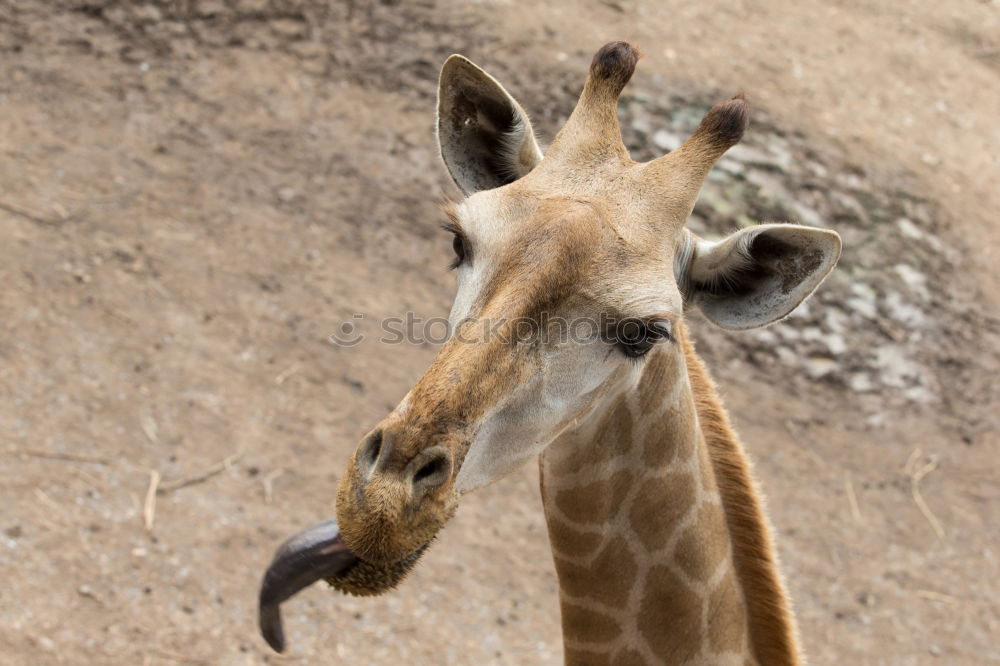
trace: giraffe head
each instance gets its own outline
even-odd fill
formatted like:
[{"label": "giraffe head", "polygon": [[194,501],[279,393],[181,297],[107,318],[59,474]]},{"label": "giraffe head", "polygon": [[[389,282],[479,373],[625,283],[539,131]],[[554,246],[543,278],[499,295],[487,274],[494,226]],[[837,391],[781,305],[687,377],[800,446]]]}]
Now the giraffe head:
[{"label": "giraffe head", "polygon": [[452,515],[462,494],[502,477],[636,383],[644,354],[671,353],[671,329],[687,308],[698,307],[714,324],[734,330],[762,326],[785,316],[817,287],[839,258],[841,240],[834,232],[793,225],[760,225],[711,243],[683,228],[710,167],[744,134],[750,110],[742,94],[716,105],[705,116],[696,132],[678,149],[649,163],[632,162],[622,142],[617,116],[617,99],[633,72],[640,54],[628,43],[616,42],[603,46],[594,57],[579,102],[543,158],[525,110],[494,78],[460,55],[449,57],[440,74],[438,134],[443,160],[466,199],[447,207],[448,229],[453,233],[458,290],[450,316],[454,334],[402,402],[364,438],[348,463],[337,493],[337,516],[343,544],[358,560],[329,580],[336,588],[358,594],[378,594],[397,584]]}]

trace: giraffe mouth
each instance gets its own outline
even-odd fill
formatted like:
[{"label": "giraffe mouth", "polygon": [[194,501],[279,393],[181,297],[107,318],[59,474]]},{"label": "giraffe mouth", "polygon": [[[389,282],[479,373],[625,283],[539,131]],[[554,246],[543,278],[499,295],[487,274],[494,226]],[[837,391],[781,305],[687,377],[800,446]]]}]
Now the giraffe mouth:
[{"label": "giraffe mouth", "polygon": [[427,542],[402,560],[388,564],[376,564],[362,559],[356,555],[342,539],[340,529],[335,520],[329,520],[312,527],[290,538],[279,547],[266,571],[261,584],[259,599],[259,628],[266,642],[278,653],[283,652],[286,645],[279,605],[305,588],[322,579],[339,591],[358,596],[375,596],[396,587],[415,565],[431,542]]}]

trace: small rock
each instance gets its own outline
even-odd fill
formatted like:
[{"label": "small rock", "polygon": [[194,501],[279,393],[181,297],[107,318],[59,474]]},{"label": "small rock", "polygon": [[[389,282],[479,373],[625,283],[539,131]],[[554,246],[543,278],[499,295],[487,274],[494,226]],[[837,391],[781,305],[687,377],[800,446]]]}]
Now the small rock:
[{"label": "small rock", "polygon": [[812,308],[809,301],[805,301],[792,311],[789,316],[789,319],[811,320]]},{"label": "small rock", "polygon": [[816,178],[826,178],[829,174],[829,172],[825,165],[816,161],[809,161],[806,163],[806,167]]},{"label": "small rock", "polygon": [[830,333],[822,336],[820,340],[835,357],[846,352],[848,348],[844,336],[837,333]]},{"label": "small rock", "polygon": [[848,378],[847,383],[851,390],[860,393],[872,391],[875,387],[868,373],[858,372],[851,374]]},{"label": "small rock", "polygon": [[238,0],[236,4],[237,12],[247,14],[259,14],[265,11],[268,7],[268,0]]},{"label": "small rock", "polygon": [[933,656],[937,657],[941,655],[942,651],[939,646],[935,644],[931,644],[928,649],[928,652]]},{"label": "small rock", "polygon": [[876,598],[871,592],[866,592],[859,595],[858,598],[859,603],[865,606],[870,607],[874,606],[876,602]]},{"label": "small rock", "polygon": [[727,150],[727,156],[744,163],[765,166],[778,166],[774,157],[762,149],[747,145],[738,144]]},{"label": "small rock", "polygon": [[774,330],[781,339],[792,344],[798,343],[801,339],[800,330],[793,326],[777,326]]},{"label": "small rock", "polygon": [[887,419],[884,411],[876,411],[878,412],[873,412],[867,416],[865,420],[868,426],[872,428],[881,428],[886,425]]},{"label": "small rock", "polygon": [[919,307],[904,300],[902,296],[897,292],[887,292],[884,302],[884,305],[888,315],[894,320],[898,322],[914,328],[922,326],[925,322],[925,317],[923,312]]},{"label": "small rock", "polygon": [[881,371],[879,378],[882,384],[889,387],[903,389],[922,383],[922,369],[920,365],[908,357],[903,348],[897,345],[885,345],[874,349],[873,365]]},{"label": "small rock", "polygon": [[926,234],[915,225],[910,219],[904,217],[896,220],[895,223],[901,233],[908,238],[915,240],[925,240]]},{"label": "small rock", "polygon": [[824,357],[812,356],[805,359],[805,368],[807,373],[811,378],[816,379],[824,377],[833,373],[839,369],[838,364],[832,359]]},{"label": "small rock", "polygon": [[841,333],[845,331],[849,323],[848,318],[843,311],[836,307],[827,307],[824,311],[824,318],[823,323],[825,328],[835,333]]},{"label": "small rock", "polygon": [[736,175],[741,173],[745,170],[744,163],[732,158],[727,154],[722,157],[716,164],[716,168],[731,175]]},{"label": "small rock", "polygon": [[631,114],[630,127],[643,136],[648,136],[652,131],[652,124],[650,115],[643,104],[633,102],[628,106]]},{"label": "small rock", "polygon": [[873,304],[855,297],[853,298],[848,298],[846,304],[854,311],[866,318],[871,319],[875,319],[877,316],[877,310]]},{"label": "small rock", "polygon": [[799,221],[807,225],[814,226],[823,226],[824,220],[822,216],[815,210],[805,205],[798,201],[792,201],[791,206],[795,214],[799,219]]},{"label": "small rock", "polygon": [[313,41],[300,41],[292,44],[290,49],[303,59],[314,59],[324,57],[328,51],[328,47],[321,43]]},{"label": "small rock", "polygon": [[839,208],[848,213],[857,219],[866,222],[869,218],[868,213],[864,206],[854,197],[844,192],[835,190],[830,193],[831,200],[836,203]]},{"label": "small rock", "polygon": [[785,347],[777,347],[775,350],[779,360],[786,365],[795,366],[799,364],[799,357],[791,350]]},{"label": "small rock", "polygon": [[856,282],[851,284],[851,289],[855,296],[847,299],[847,305],[855,312],[868,319],[875,319],[878,315],[876,304],[877,298],[877,294],[871,286],[862,282]]},{"label": "small rock", "polygon": [[935,251],[943,255],[951,261],[957,262],[961,259],[960,255],[952,248],[944,244],[939,237],[928,233],[923,230],[914,222],[908,218],[903,217],[896,220],[896,225],[902,235],[912,240],[921,241]]},{"label": "small rock", "polygon": [[652,134],[652,141],[655,146],[665,151],[671,151],[680,146],[683,140],[680,136],[667,130],[661,129]]},{"label": "small rock", "polygon": [[304,36],[307,30],[307,24],[301,20],[281,18],[269,21],[269,25],[272,31],[282,36],[290,38],[296,38]]},{"label": "small rock", "polygon": [[801,338],[807,341],[818,341],[822,339],[823,335],[822,330],[817,326],[806,326],[801,329]]},{"label": "small rock", "polygon": [[751,336],[759,342],[765,345],[774,345],[778,343],[778,337],[772,330],[764,329],[756,329],[751,332]]},{"label": "small rock", "polygon": [[924,385],[915,385],[907,388],[903,390],[903,396],[912,402],[920,404],[929,404],[935,400],[935,395],[933,391]]},{"label": "small rock", "polygon": [[278,190],[277,195],[281,201],[286,203],[292,200],[297,194],[295,189],[291,187],[283,187]]},{"label": "small rock", "polygon": [[836,174],[835,179],[838,185],[852,190],[869,191],[870,187],[863,175],[853,170],[845,170]]},{"label": "small rock", "polygon": [[146,23],[159,22],[162,18],[162,14],[160,10],[151,4],[137,4],[132,8],[132,12],[134,19],[140,22]]},{"label": "small rock", "polygon": [[767,169],[755,168],[748,168],[745,173],[745,177],[748,182],[758,188],[762,197],[766,199],[772,199],[782,204],[791,198],[788,193],[783,180],[776,174]]},{"label": "small rock", "polygon": [[906,285],[917,291],[926,294],[926,284],[927,280],[925,275],[915,268],[907,264],[901,263],[894,267],[895,272],[901,277]]},{"label": "small rock", "polygon": [[704,185],[700,195],[699,205],[708,207],[718,215],[722,217],[732,217],[736,212],[736,205],[725,190],[710,182]]},{"label": "small rock", "polygon": [[794,162],[791,152],[787,146],[782,142],[775,141],[769,147],[772,157],[772,165],[783,171],[787,171],[793,166]]}]

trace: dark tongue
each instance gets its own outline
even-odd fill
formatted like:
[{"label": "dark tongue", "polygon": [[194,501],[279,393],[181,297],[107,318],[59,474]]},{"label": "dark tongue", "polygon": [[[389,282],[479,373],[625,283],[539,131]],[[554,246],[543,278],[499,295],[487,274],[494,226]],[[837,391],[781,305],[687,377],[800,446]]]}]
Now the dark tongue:
[{"label": "dark tongue", "polygon": [[280,604],[314,582],[341,574],[359,561],[341,539],[338,525],[333,519],[314,526],[289,539],[276,552],[264,576],[261,586],[259,601],[259,624],[263,637],[274,650],[280,653],[286,648],[280,612]]}]

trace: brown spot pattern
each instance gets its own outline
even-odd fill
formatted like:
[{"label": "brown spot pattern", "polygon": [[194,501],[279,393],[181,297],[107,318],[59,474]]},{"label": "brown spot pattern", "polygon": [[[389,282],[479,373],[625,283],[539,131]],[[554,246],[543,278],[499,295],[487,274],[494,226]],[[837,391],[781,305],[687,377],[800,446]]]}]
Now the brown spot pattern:
[{"label": "brown spot pattern", "polygon": [[648,467],[665,467],[678,458],[685,460],[694,453],[694,441],[689,437],[676,437],[676,433],[690,429],[689,415],[693,406],[688,398],[675,405],[670,407],[661,419],[647,432],[643,446],[643,463]]},{"label": "brown spot pattern", "polygon": [[709,639],[712,651],[717,653],[728,652],[738,652],[742,647],[743,637],[746,625],[745,609],[735,580],[734,573],[730,571],[711,594],[709,600]]},{"label": "brown spot pattern", "polygon": [[547,520],[551,541],[556,551],[563,553],[569,553],[579,557],[585,557],[593,553],[601,543],[602,537],[601,533],[597,531],[589,531],[577,530],[565,524],[555,517],[549,516]]},{"label": "brown spot pattern", "polygon": [[698,595],[665,566],[654,566],[650,570],[639,613],[638,626],[650,647],[661,663],[679,664],[685,662],[699,652],[702,640],[701,621],[701,601]]},{"label": "brown spot pattern", "polygon": [[621,538],[614,538],[608,542],[591,563],[583,566],[572,563],[555,556],[560,587],[571,597],[596,599],[613,608],[623,608],[627,603],[630,591],[638,572],[638,566],[632,553],[628,547],[628,540]]},{"label": "brown spot pattern", "polygon": [[693,504],[695,496],[694,480],[688,473],[672,473],[661,479],[648,479],[643,481],[630,510],[629,518],[632,529],[646,550],[655,550],[665,546],[677,523],[689,510]]},{"label": "brown spot pattern", "polygon": [[728,545],[725,519],[720,506],[713,504],[705,504],[700,507],[696,522],[687,528],[677,544],[674,556],[675,561],[688,576],[697,581],[707,581],[725,557]]},{"label": "brown spot pattern", "polygon": [[562,602],[562,620],[564,632],[568,635],[585,637],[588,642],[605,642],[612,641],[620,635],[621,628],[617,621],[609,615],[593,610],[584,608],[571,602]]},{"label": "brown spot pattern", "polygon": [[564,654],[566,666],[607,666],[610,664],[608,652],[595,651],[566,647]]},{"label": "brown spot pattern", "polygon": [[625,401],[621,399],[598,429],[591,449],[596,456],[592,458],[588,456],[587,465],[602,465],[628,452],[633,444],[633,436],[632,431],[633,417]]},{"label": "brown spot pattern", "polygon": [[668,386],[667,375],[676,373],[675,355],[670,353],[661,353],[654,356],[643,370],[643,374],[639,386],[639,401],[641,414],[649,414],[662,407],[664,399],[662,391],[663,387]]},{"label": "brown spot pattern", "polygon": [[558,490],[555,498],[556,506],[570,520],[582,523],[600,523],[607,520],[616,514],[632,484],[632,474],[624,470],[616,473],[609,479],[596,481],[572,488]]},{"label": "brown spot pattern", "polygon": [[611,666],[648,666],[648,663],[643,655],[634,649],[626,648],[621,648],[614,654],[611,662]]},{"label": "brown spot pattern", "polygon": [[611,409],[609,413],[598,426],[592,441],[581,442],[581,448],[586,445],[587,455],[564,455],[558,458],[551,458],[550,462],[554,474],[561,476],[577,474],[584,469],[602,465],[628,452],[633,445],[633,418],[625,401],[621,400]]}]

